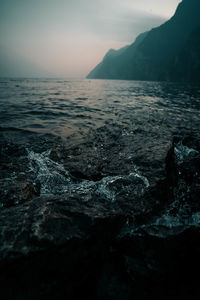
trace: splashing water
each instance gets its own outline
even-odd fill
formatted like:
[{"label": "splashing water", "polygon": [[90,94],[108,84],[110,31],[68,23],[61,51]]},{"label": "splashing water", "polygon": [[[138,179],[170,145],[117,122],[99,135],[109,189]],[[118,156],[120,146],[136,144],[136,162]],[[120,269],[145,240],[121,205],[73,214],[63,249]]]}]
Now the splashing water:
[{"label": "splashing water", "polygon": [[[58,193],[58,194],[67,192],[67,188],[69,184],[71,181],[70,174],[65,170],[63,166],[51,160],[49,157],[51,150],[48,150],[42,153],[36,153],[32,151],[27,150],[28,152],[29,165],[30,171],[31,171],[36,175],[35,182],[39,182],[41,186],[40,191],[41,195],[51,193],[55,194]],[[65,189],[66,186],[66,191]]]},{"label": "splashing water", "polygon": [[124,196],[122,195],[128,196],[131,194],[137,196],[141,195],[144,193],[145,189],[149,187],[149,183],[147,179],[147,178],[136,173],[130,173],[129,175],[113,176],[106,177],[102,179],[98,184],[97,182],[98,186],[97,193],[102,197],[111,200],[112,202],[116,201],[116,197]]},{"label": "splashing water", "polygon": [[175,146],[174,151],[175,155],[176,163],[179,165],[184,162],[185,159],[189,156],[191,152],[198,153],[198,151],[192,148],[187,147],[182,144],[182,141],[179,141]]},{"label": "splashing water", "polygon": [[82,195],[90,193],[94,194],[104,199],[112,202],[116,200],[119,196],[138,196],[142,195],[149,186],[149,183],[147,178],[135,172],[128,175],[110,176],[106,177],[99,181],[95,182],[87,180],[76,180],[72,177],[68,171],[66,171],[62,165],[50,159],[51,150],[48,150],[42,153],[36,153],[32,151],[27,150],[28,154],[30,172],[34,174],[34,181],[35,183],[39,182],[40,186],[40,195],[49,194],[74,194],[74,193]]}]

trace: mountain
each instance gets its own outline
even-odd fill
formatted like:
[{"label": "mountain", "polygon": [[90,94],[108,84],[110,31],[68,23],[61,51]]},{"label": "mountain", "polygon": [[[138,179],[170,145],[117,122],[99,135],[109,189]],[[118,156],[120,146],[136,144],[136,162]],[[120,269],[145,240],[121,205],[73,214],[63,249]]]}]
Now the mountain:
[{"label": "mountain", "polygon": [[136,39],[134,43],[119,50],[110,50],[105,56],[102,62],[98,65],[88,74],[87,78],[108,79],[148,80],[185,81],[191,81],[200,82],[200,0],[181,0],[183,1],[179,4],[173,17],[162,25],[139,35]]}]

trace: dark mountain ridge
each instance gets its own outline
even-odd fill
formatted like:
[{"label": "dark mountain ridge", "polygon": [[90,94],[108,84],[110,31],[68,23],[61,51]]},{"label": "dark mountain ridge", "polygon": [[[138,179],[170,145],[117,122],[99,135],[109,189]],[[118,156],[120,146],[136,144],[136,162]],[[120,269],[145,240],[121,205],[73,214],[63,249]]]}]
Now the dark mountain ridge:
[{"label": "dark mountain ridge", "polygon": [[88,74],[87,78],[112,79],[155,80],[178,81],[192,81],[199,82],[200,78],[200,20],[199,16],[200,10],[200,0],[183,0],[178,6],[174,15],[172,18],[160,26],[142,34],[137,37],[134,43],[117,51],[112,50],[107,53],[104,58],[103,61]]}]

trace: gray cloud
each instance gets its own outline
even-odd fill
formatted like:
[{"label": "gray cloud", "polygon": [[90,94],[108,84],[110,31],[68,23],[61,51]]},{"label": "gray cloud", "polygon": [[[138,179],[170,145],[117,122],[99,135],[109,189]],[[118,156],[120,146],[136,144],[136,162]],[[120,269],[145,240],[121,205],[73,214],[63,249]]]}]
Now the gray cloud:
[{"label": "gray cloud", "polygon": [[146,13],[138,12],[134,14],[125,14],[120,16],[107,18],[100,18],[97,20],[95,20],[95,26],[92,26],[92,24],[88,25],[88,30],[106,39],[116,40],[122,42],[132,42],[139,33],[149,30],[154,27],[158,26],[167,20],[163,17]]},{"label": "gray cloud", "polygon": [[[24,61],[30,61],[30,65],[38,65],[42,68],[56,74],[65,74],[65,69],[67,76],[71,74],[75,75],[87,73],[92,66],[103,56],[108,48],[120,47],[126,44],[131,44],[138,34],[161,24],[167,19],[167,14],[171,15],[180,0],[145,0],[136,1],[132,0],[43,0],[0,0],[0,42],[3,47],[7,49],[14,49],[12,53],[8,51],[5,58],[5,51],[0,53],[0,61],[6,61],[3,66],[5,71],[6,65],[12,70],[9,66],[9,63],[15,66],[14,61],[22,61],[24,56]],[[19,70],[19,74],[23,73],[23,70]]]}]

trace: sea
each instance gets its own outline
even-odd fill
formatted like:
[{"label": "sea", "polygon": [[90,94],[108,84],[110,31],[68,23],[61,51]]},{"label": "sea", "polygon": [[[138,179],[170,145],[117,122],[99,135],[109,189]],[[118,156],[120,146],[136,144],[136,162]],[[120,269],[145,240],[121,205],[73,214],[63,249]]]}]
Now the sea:
[{"label": "sea", "polygon": [[126,128],[139,127],[143,127],[151,131],[175,132],[183,130],[189,131],[198,130],[200,118],[200,86],[182,83],[155,82],[135,81],[109,80],[70,79],[19,78],[0,78],[0,127],[5,128],[14,128],[23,129],[36,132],[49,133],[60,136],[64,139],[74,139],[78,140],[84,138],[90,130],[94,130],[110,124]]},{"label": "sea", "polygon": [[[116,80],[60,79],[31,79],[26,78],[16,79],[0,79],[0,203],[0,208],[16,205],[29,199],[29,192],[22,195],[23,189],[19,185],[31,187],[37,195],[77,195],[87,202],[90,197],[98,197],[111,202],[141,198],[147,190],[166,177],[165,168],[167,154],[175,142],[174,153],[176,162],[181,164],[190,153],[199,153],[194,143],[195,135],[199,141],[200,111],[200,85],[195,85],[164,82],[124,81]],[[186,203],[175,216],[170,214],[174,206],[156,221],[165,226],[177,227],[181,224],[200,224],[200,214],[194,216],[195,222],[187,212],[188,208]],[[187,145],[181,144],[187,136]],[[185,222],[185,213],[188,217]]]},{"label": "sea", "polygon": [[[95,299],[95,295],[100,295],[98,299],[126,299],[158,299],[164,291],[167,299],[180,298],[186,291],[190,299],[199,299],[198,281],[194,267],[199,271],[200,262],[199,257],[200,207],[199,203],[200,183],[200,85],[161,82],[73,79],[0,79],[0,257],[2,269],[1,286],[5,284],[5,296],[1,299],[30,299],[30,295],[43,295],[53,299],[56,294],[60,300],[72,295],[76,298],[75,288],[79,286],[85,295],[90,287],[89,299]],[[70,282],[66,286],[66,279]]]}]

